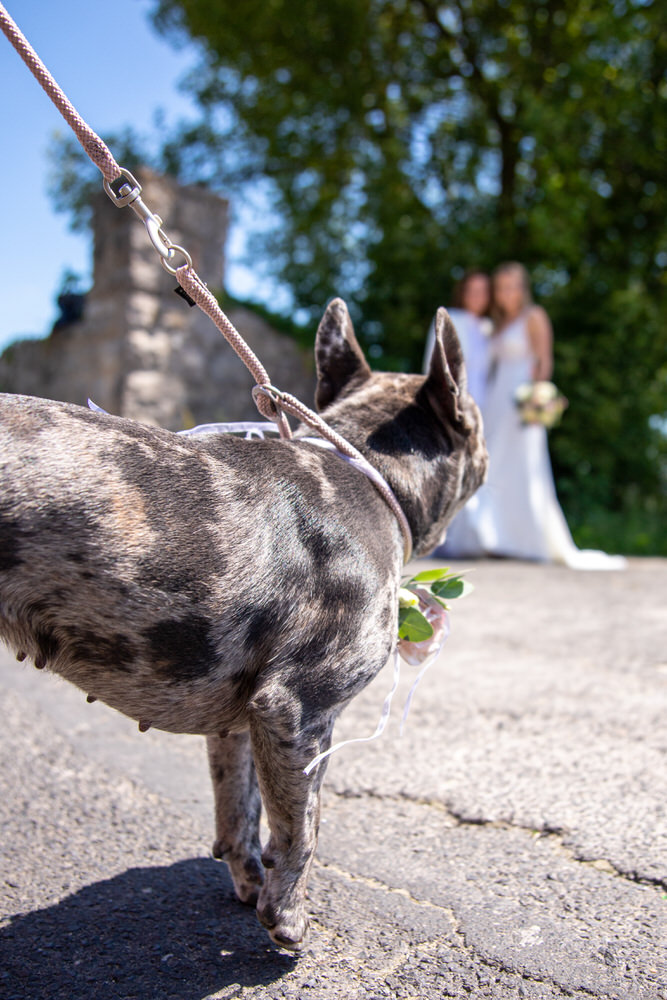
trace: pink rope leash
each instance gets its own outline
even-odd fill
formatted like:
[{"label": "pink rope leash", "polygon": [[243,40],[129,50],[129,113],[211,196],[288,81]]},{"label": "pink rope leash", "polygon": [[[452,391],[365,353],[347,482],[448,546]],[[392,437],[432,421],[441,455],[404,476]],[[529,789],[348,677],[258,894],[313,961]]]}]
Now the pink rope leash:
[{"label": "pink rope leash", "polygon": [[[281,437],[288,439],[292,436],[284,411],[293,415],[334,445],[341,453],[359,463],[369,464],[361,453],[330,427],[315,413],[294,397],[281,392],[274,387],[265,368],[221,309],[215,298],[193,268],[190,256],[183,248],[172,243],[162,229],[162,220],[145,205],[140,197],[141,187],[130,173],[119,166],[104,142],[83,120],[7,11],[0,2],[0,28],[75,133],[84,150],[105,177],[105,191],[118,207],[130,206],[145,223],[149,237],[166,270],[175,277],[190,301],[206,313],[256,380],[253,397],[260,414],[277,423]],[[404,540],[404,558],[408,561],[412,551],[412,534],[403,510],[388,484],[380,477],[372,481],[397,518]],[[169,263],[178,252],[184,256],[186,264],[177,268]]]},{"label": "pink rope leash", "polygon": [[[180,285],[188,295],[211,319],[255,379],[257,389],[272,389],[270,377],[263,365],[219,306],[218,302],[189,263],[173,271]],[[260,413],[269,420],[275,421],[278,425],[281,437],[290,438],[292,433],[283,412],[264,394],[260,399],[253,390],[253,397]]]},{"label": "pink rope leash", "polygon": [[399,524],[404,542],[404,563],[408,562],[412,553],[412,533],[404,511],[388,483],[356,448],[334,430],[320,417],[302,403],[295,397],[271,387],[257,386],[252,392],[260,412],[267,415],[260,404],[259,396],[264,395],[276,400],[274,405],[278,411],[285,410],[311,428],[328,442],[338,451],[366,474],[394,514]]},{"label": "pink rope leash", "polygon": [[108,181],[112,181],[121,175],[121,169],[104,142],[83,120],[2,4],[0,4],[0,27],[32,73],[73,130],[85,151],[100,170]]}]

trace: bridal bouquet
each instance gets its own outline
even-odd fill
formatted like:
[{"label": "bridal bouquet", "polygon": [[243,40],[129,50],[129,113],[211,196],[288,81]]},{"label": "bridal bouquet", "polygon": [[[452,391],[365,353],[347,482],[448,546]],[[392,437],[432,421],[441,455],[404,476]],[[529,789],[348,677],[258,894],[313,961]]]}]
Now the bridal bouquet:
[{"label": "bridal bouquet", "polygon": [[549,429],[559,421],[568,404],[568,400],[559,391],[553,382],[545,381],[535,381],[521,384],[517,389],[514,395],[514,401],[518,409],[522,424],[526,425],[539,424]]}]

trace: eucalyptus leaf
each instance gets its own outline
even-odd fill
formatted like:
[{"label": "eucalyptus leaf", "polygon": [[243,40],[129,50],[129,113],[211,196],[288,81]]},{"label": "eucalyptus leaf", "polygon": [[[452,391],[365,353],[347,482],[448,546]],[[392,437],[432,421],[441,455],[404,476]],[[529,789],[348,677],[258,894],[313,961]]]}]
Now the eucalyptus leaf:
[{"label": "eucalyptus leaf", "polygon": [[454,577],[446,580],[436,581],[432,586],[432,594],[437,597],[448,600],[465,597],[474,590],[474,586],[470,583],[460,577]]},{"label": "eucalyptus leaf", "polygon": [[447,568],[438,568],[422,572],[414,576],[409,582],[412,583],[427,583],[443,579],[450,573],[448,566]]},{"label": "eucalyptus leaf", "polygon": [[433,629],[423,614],[415,608],[399,608],[399,628],[398,633],[400,639],[404,639],[410,642],[420,642],[431,638],[433,634]]}]

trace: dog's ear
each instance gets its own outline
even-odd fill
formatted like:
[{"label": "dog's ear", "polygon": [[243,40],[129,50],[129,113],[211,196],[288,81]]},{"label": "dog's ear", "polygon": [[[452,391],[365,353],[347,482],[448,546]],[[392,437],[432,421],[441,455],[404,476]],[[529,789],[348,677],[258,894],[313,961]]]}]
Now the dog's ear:
[{"label": "dog's ear", "polygon": [[315,398],[317,408],[321,410],[332,403],[349,382],[353,379],[365,380],[372,372],[357,341],[346,304],[342,299],[336,298],[329,303],[317,330],[315,351],[318,379]]},{"label": "dog's ear", "polygon": [[460,399],[467,390],[467,378],[462,349],[452,321],[446,310],[442,307],[437,310],[435,325],[435,341],[427,377],[423,389],[436,412],[442,413],[448,422],[459,425],[459,429],[465,429],[465,421]]}]

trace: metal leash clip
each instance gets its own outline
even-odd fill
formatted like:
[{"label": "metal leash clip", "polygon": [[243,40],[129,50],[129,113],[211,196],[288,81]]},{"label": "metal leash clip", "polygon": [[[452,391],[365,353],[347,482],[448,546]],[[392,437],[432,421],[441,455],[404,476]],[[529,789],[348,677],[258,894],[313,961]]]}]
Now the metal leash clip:
[{"label": "metal leash clip", "polygon": [[144,223],[150,240],[154,248],[160,256],[162,265],[171,274],[175,276],[177,269],[168,263],[179,253],[183,255],[185,264],[192,268],[192,259],[189,253],[179,245],[173,244],[162,228],[162,219],[150,210],[140,196],[143,188],[127,168],[121,168],[121,176],[110,182],[104,179],[103,185],[106,192],[116,207],[131,207],[135,213]]},{"label": "metal leash clip", "polygon": [[[283,393],[273,385],[269,384],[257,384],[252,390],[252,397],[260,413],[268,419],[273,420],[278,426],[280,437],[284,440],[290,440],[292,437],[292,432],[286,416],[282,409]],[[260,405],[260,397],[265,397],[270,401],[270,406],[266,409]]]}]

